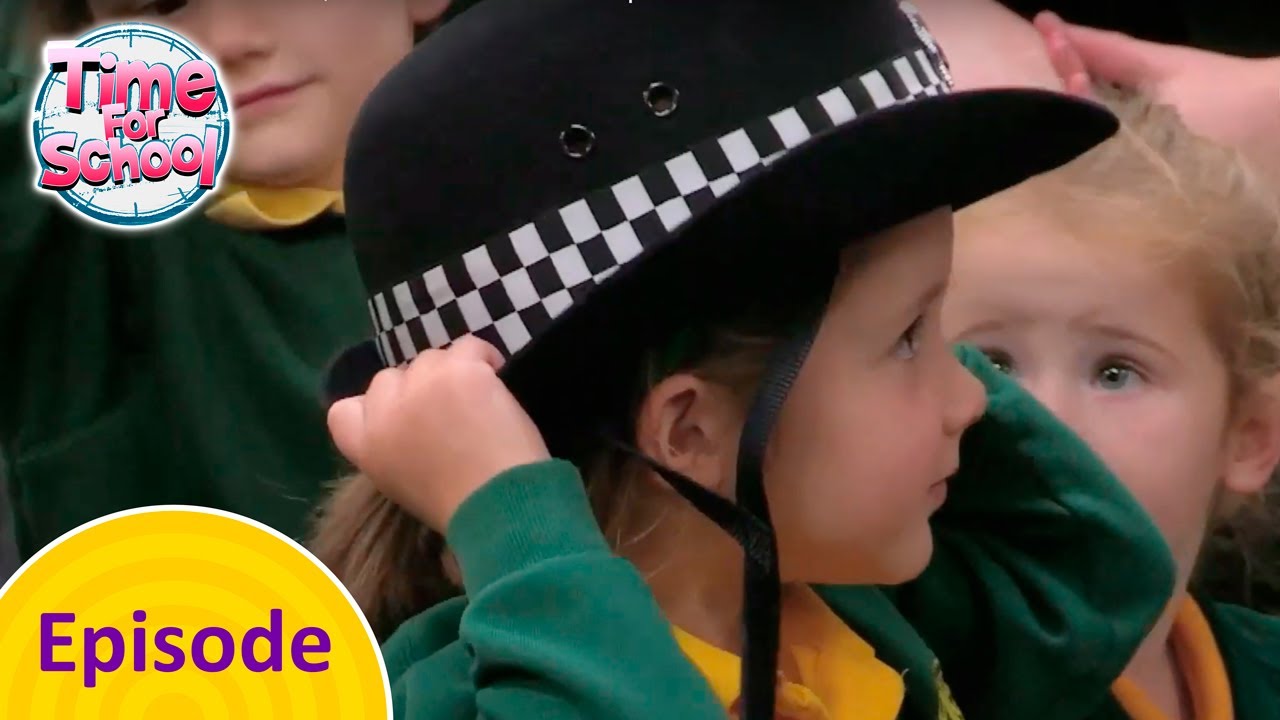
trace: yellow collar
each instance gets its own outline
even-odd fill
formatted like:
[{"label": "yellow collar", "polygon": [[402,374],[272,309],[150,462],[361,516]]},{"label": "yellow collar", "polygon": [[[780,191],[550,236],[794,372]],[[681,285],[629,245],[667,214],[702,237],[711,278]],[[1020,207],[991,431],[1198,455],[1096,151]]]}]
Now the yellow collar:
[{"label": "yellow collar", "polygon": [[[1198,604],[1189,597],[1179,609],[1171,630],[1170,641],[1178,671],[1191,696],[1192,716],[1195,720],[1232,720],[1234,716],[1229,677],[1211,628]],[[1136,684],[1126,678],[1120,678],[1113,686],[1113,694],[1131,720],[1167,720],[1167,718]]]},{"label": "yellow collar", "polygon": [[342,193],[338,191],[307,188],[251,188],[243,186],[230,185],[219,191],[204,213],[214,221],[236,228],[250,230],[268,230],[300,226],[326,212],[344,213],[345,209]]},{"label": "yellow collar", "polygon": [[[874,649],[848,627],[808,587],[798,590],[788,589],[783,602],[780,666],[785,668],[779,683],[777,717],[798,720],[891,720],[897,717],[905,696],[904,680],[896,671],[876,658]],[[672,629],[684,653],[706,678],[716,696],[729,712],[736,715],[740,686],[740,658],[677,628]]]}]

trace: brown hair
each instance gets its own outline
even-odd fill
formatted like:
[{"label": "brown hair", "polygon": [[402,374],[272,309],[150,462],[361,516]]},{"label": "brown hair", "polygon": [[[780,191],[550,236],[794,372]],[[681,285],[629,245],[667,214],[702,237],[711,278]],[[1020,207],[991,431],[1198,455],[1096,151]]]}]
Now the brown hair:
[{"label": "brown hair", "polygon": [[[1187,279],[1200,298],[1207,326],[1230,374],[1233,406],[1248,394],[1273,390],[1272,380],[1280,373],[1280,217],[1275,191],[1249,169],[1238,153],[1192,134],[1172,107],[1157,104],[1140,94],[1098,87],[1099,96],[1122,121],[1118,135],[1064,167],[1031,180],[958,216],[959,223],[1022,212],[1044,216],[1079,238],[1102,234],[1107,242],[1140,248]],[[1249,599],[1247,588],[1270,584],[1280,598],[1280,508],[1274,476],[1271,488],[1224,519],[1207,545],[1203,569],[1225,562],[1243,570],[1232,599]],[[1223,557],[1229,547],[1236,558]]]},{"label": "brown hair", "polygon": [[[320,511],[308,547],[347,587],[380,639],[384,638],[409,617],[462,592],[449,575],[444,564],[445,540],[380,494],[369,479],[357,474],[341,480]],[[630,511],[640,501],[638,480],[648,471],[634,457],[610,448],[599,448],[580,464],[593,511],[612,548],[624,547],[632,535]],[[744,403],[762,375],[769,352],[777,343],[775,332],[742,329],[711,332],[704,351],[680,364],[683,370],[728,389]],[[660,354],[652,352],[643,364],[640,396],[671,371],[661,367]]]}]

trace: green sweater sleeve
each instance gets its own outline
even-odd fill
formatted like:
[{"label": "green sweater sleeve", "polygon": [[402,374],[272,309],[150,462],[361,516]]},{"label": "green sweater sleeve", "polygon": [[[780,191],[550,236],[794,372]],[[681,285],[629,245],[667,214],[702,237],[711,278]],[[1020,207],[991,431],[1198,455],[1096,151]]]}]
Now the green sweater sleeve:
[{"label": "green sweater sleeve", "polygon": [[1077,720],[1088,716],[1102,701],[1170,597],[1174,583],[1174,564],[1161,535],[1137,502],[1084,443],[978,352],[964,349],[961,359],[985,383],[989,398],[989,411],[966,435],[961,445],[961,473],[951,482],[952,497],[935,519],[937,546],[934,560],[920,579],[893,592],[898,607],[936,653],[958,703],[968,718],[1023,720],[1033,714],[1039,720]]},{"label": "green sweater sleeve", "polygon": [[[19,441],[28,445],[61,435],[68,428],[85,426],[116,404],[129,363],[123,353],[133,289],[136,237],[105,232],[78,218],[55,197],[36,189],[37,177],[30,136],[30,88],[24,89],[0,105],[0,336],[4,351],[0,353],[0,448]],[[57,397],[57,409],[48,407],[52,397]]]},{"label": "green sweater sleeve", "polygon": [[401,720],[454,718],[628,720],[724,718],[724,712],[701,675],[682,654],[661,611],[633,565],[611,553],[592,515],[578,471],[568,463],[552,461],[517,468],[497,477],[465,502],[452,521],[446,537],[461,567],[467,598],[441,605],[403,625],[383,647],[392,681],[396,717]]}]

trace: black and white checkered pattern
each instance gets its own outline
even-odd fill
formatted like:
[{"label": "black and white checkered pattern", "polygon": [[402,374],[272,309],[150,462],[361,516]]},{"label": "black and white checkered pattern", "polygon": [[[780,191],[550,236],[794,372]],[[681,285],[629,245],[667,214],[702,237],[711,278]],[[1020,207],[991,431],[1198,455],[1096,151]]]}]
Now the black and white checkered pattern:
[{"label": "black and white checkered pattern", "polygon": [[917,49],[735,131],[696,145],[691,150],[551,212],[373,296],[369,304],[383,361],[387,366],[408,362],[422,350],[442,348],[470,333],[482,338],[510,357],[536,337],[556,317],[585,296],[591,289],[722,195],[810,137],[877,109],[950,92],[951,84],[945,61],[924,43]]}]

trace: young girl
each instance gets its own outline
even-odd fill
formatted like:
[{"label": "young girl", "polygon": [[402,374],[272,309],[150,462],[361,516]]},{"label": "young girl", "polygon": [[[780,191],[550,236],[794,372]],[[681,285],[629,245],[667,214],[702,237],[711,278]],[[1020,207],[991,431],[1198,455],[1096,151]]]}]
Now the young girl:
[{"label": "young girl", "polygon": [[[748,719],[959,718],[958,705],[975,718],[1080,718],[1092,711],[1165,601],[1172,581],[1167,551],[1139,508],[1082,444],[973,352],[957,360],[940,336],[939,305],[951,266],[950,204],[961,205],[1071,158],[1115,129],[1100,108],[1047,93],[1004,91],[948,95],[946,65],[919,21],[890,2],[827,0],[796,8],[769,0],[652,0],[631,5],[582,0],[486,0],[413,53],[372,94],[352,135],[347,166],[348,211],[384,362],[405,367],[364,369],[365,393],[333,405],[329,425],[339,449],[365,473],[337,494],[312,546],[339,572],[382,630],[400,624],[385,647],[398,718],[717,718],[727,709]],[[371,482],[423,525],[416,526],[372,497]],[[444,82],[448,66],[469,65],[466,82]],[[935,539],[929,520],[946,503]],[[891,596],[877,586],[907,584]]]},{"label": "young girl", "polygon": [[[359,306],[360,284],[339,213],[343,149],[355,112],[376,81],[413,46],[416,31],[437,23],[447,0],[374,0],[370,2],[199,0],[183,2],[31,1],[30,11],[53,15],[55,38],[74,37],[93,25],[133,17],[169,25],[216,58],[236,105],[234,149],[218,196],[205,205],[206,215],[127,237],[87,224],[35,187],[27,91],[0,107],[0,338],[0,454],[23,558],[85,521],[131,507],[169,503],[213,506],[249,516],[299,537],[322,485],[339,472],[316,398],[320,372],[337,348],[360,337],[367,321]],[[358,41],[361,52],[336,52]]]},{"label": "young girl", "polygon": [[1173,550],[1178,569],[1178,593],[1114,687],[1114,701],[1094,718],[1249,720],[1280,717],[1280,620],[1194,598],[1188,590],[1208,529],[1259,499],[1280,457],[1280,226],[1273,196],[1241,167],[1236,156],[1190,134],[1171,109],[1132,97],[1112,100],[1124,123],[1121,135],[1071,164],[966,210],[960,215],[954,280],[944,319],[949,336],[977,345],[1089,443],[1145,505]]}]

